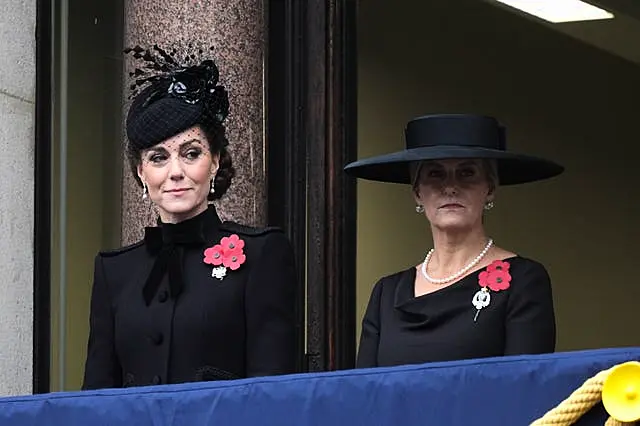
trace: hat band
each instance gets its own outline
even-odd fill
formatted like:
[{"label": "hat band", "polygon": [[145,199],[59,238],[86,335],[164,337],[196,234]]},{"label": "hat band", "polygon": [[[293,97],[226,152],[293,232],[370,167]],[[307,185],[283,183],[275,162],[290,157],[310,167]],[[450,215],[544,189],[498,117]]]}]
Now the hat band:
[{"label": "hat band", "polygon": [[432,131],[425,131],[425,129],[414,129],[408,128],[405,134],[406,140],[406,149],[410,149],[440,146],[457,146],[462,147],[491,149],[506,151],[506,141],[505,128],[502,126],[496,126],[489,132],[459,132],[454,129],[429,129]]}]

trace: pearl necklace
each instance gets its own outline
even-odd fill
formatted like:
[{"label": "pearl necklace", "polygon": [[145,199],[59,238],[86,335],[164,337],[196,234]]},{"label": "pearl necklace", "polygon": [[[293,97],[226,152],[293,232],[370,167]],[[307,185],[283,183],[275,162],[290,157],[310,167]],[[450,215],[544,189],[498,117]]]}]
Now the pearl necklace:
[{"label": "pearl necklace", "polygon": [[476,257],[467,265],[463,268],[454,274],[444,278],[440,279],[433,278],[428,275],[427,270],[427,266],[434,251],[432,248],[427,254],[421,268],[421,272],[425,279],[435,284],[443,284],[452,281],[456,280],[463,275],[480,262],[480,261],[487,253],[493,244],[493,240],[489,239],[486,245],[480,254]]}]

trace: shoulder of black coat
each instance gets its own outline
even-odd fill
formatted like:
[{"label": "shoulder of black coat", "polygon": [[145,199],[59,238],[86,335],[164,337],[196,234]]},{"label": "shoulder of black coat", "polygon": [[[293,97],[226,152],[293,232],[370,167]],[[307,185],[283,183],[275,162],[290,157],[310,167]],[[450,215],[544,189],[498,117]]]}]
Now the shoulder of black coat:
[{"label": "shoulder of black coat", "polygon": [[273,233],[283,233],[283,230],[281,228],[273,226],[269,227],[254,227],[245,225],[230,221],[226,221],[220,224],[220,230],[245,236],[253,237],[257,237],[267,235]]},{"label": "shoulder of black coat", "polygon": [[144,245],[144,239],[135,243],[122,247],[114,249],[108,250],[100,251],[100,256],[105,257],[113,257],[128,252]]}]

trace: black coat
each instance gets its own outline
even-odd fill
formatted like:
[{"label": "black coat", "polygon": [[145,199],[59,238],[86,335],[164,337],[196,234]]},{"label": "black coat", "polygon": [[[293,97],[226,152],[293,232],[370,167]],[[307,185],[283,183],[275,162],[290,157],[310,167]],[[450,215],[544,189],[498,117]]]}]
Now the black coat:
[{"label": "black coat", "polygon": [[488,306],[481,309],[474,321],[477,310],[472,304],[473,295],[479,290],[479,270],[450,285],[432,293],[414,297],[416,272],[414,267],[383,278],[375,285],[362,324],[362,332],[356,366],[360,368],[445,361],[508,355],[533,354],[553,352],[555,348],[556,331],[554,310],[550,278],[543,265],[535,261],[518,256],[508,259],[512,280],[508,289],[491,293],[491,300]]},{"label": "black coat", "polygon": [[[261,229],[242,226],[231,222],[221,223],[214,208],[210,207],[206,212],[179,224],[146,228],[144,241],[121,249],[100,253],[96,256],[90,318],[90,331],[83,389],[135,386],[237,378],[294,373],[296,361],[296,308],[295,304],[296,276],[291,246],[283,232],[274,228]],[[204,263],[204,250],[220,242],[221,237],[237,234],[244,242],[245,262],[236,270],[228,270],[223,280],[212,276],[212,265]]]}]

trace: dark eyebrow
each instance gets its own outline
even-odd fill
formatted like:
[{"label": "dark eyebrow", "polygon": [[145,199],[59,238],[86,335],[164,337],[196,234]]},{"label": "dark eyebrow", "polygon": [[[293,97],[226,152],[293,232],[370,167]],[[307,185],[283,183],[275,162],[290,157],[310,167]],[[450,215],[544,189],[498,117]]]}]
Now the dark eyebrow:
[{"label": "dark eyebrow", "polygon": [[[182,149],[186,146],[188,146],[194,143],[196,143],[200,145],[203,145],[202,141],[196,138],[193,138],[180,144],[180,149]],[[147,152],[165,152],[167,151],[165,147],[160,145],[158,145],[148,149]]]},{"label": "dark eyebrow", "polygon": [[163,147],[159,146],[156,146],[149,148],[144,151],[146,154],[153,153],[157,153],[166,152],[166,149]]},{"label": "dark eyebrow", "polygon": [[200,145],[203,145],[203,143],[200,139],[194,138],[180,144],[180,146],[181,148],[185,146],[189,145],[193,143],[196,143]]}]

